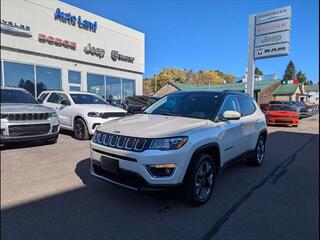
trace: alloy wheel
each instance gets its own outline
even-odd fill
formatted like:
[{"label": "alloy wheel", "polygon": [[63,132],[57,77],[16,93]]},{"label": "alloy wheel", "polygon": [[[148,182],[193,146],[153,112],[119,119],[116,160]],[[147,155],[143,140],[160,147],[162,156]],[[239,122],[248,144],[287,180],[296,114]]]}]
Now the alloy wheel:
[{"label": "alloy wheel", "polygon": [[263,161],[265,153],[265,142],[263,138],[260,138],[257,146],[257,152],[256,150],[257,157],[256,155],[257,159],[257,160],[260,164]]},{"label": "alloy wheel", "polygon": [[207,161],[204,161],[199,167],[195,176],[195,193],[197,197],[200,201],[204,201],[209,197],[212,190],[213,182],[214,180],[213,167],[211,163]]},{"label": "alloy wheel", "polygon": [[84,127],[81,122],[77,121],[76,120],[75,125],[74,129],[75,135],[78,139],[82,139],[84,135],[84,129],[85,131]]}]

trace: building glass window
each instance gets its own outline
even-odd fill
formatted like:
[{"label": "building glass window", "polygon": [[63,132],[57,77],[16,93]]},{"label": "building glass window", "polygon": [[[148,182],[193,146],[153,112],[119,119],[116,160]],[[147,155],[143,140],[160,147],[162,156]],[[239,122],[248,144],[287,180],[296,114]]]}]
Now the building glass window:
[{"label": "building glass window", "polygon": [[90,92],[96,94],[101,97],[105,99],[105,85],[104,76],[102,75],[92,74],[88,73],[87,76],[87,88],[88,92]]},{"label": "building glass window", "polygon": [[122,97],[123,99],[128,96],[134,96],[135,94],[135,80],[127,79],[122,79]]},{"label": "building glass window", "polygon": [[78,86],[69,86],[69,91],[81,91],[81,88]]},{"label": "building glass window", "polygon": [[60,90],[62,89],[61,76],[61,71],[62,70],[53,68],[38,66],[36,66],[36,73],[37,87],[37,91],[38,97],[42,91],[49,90]]},{"label": "building glass window", "polygon": [[121,78],[106,76],[106,92],[107,96],[106,100],[110,103],[114,105],[120,105],[122,100],[121,91]]},{"label": "building glass window", "polygon": [[68,73],[68,82],[70,83],[77,84],[81,84],[81,72],[73,71],[69,70]]},{"label": "building glass window", "polygon": [[27,90],[34,96],[35,96],[35,84],[34,71],[34,67],[33,65],[17,63],[9,62],[5,61],[3,62],[4,66],[4,85],[6,86],[23,88]]}]

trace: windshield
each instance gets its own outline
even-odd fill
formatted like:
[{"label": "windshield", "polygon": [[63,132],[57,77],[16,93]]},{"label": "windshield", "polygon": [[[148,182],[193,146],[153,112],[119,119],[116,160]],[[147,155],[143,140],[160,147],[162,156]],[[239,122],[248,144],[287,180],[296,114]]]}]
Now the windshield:
[{"label": "windshield", "polygon": [[38,103],[30,93],[21,90],[7,89],[1,89],[1,103],[25,103],[34,104],[38,104]]},{"label": "windshield", "polygon": [[94,95],[86,94],[70,94],[75,104],[108,104],[107,102],[100,98]]},{"label": "windshield", "polygon": [[279,105],[277,106],[271,106],[270,105],[269,110],[276,111],[293,111],[293,109],[288,106],[283,105]]},{"label": "windshield", "polygon": [[168,95],[159,100],[145,110],[145,113],[150,114],[177,116],[202,119],[210,119],[216,107],[217,99],[220,94],[209,92],[194,92],[190,93],[187,92],[183,93],[177,93]]}]

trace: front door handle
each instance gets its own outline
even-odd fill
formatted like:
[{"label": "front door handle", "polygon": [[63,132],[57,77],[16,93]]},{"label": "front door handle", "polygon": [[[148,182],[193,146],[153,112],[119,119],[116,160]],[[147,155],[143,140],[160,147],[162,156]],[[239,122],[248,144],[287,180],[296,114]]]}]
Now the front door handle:
[{"label": "front door handle", "polygon": [[244,123],[240,123],[240,126],[243,127],[246,125]]}]

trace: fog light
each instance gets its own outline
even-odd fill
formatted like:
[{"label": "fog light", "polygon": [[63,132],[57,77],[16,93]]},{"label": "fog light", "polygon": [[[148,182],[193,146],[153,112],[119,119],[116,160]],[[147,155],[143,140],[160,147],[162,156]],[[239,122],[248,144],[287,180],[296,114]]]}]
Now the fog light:
[{"label": "fog light", "polygon": [[153,165],[147,165],[146,167],[149,173],[154,177],[168,177],[172,175],[176,167],[176,165],[174,164],[157,164]]},{"label": "fog light", "polygon": [[58,129],[59,125],[54,125],[56,126],[52,126],[52,133],[54,133],[58,131]]}]

